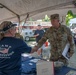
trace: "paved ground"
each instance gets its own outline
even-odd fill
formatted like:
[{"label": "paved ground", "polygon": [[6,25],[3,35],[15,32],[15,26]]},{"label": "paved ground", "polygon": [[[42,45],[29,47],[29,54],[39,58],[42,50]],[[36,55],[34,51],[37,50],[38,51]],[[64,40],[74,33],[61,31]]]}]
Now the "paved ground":
[{"label": "paved ground", "polygon": [[[75,52],[72,57],[71,57],[69,61],[69,65],[68,66],[76,69],[76,49],[75,47]],[[36,42],[34,41],[30,41],[32,42],[26,42],[28,45],[34,47],[32,46],[36,45]]]}]

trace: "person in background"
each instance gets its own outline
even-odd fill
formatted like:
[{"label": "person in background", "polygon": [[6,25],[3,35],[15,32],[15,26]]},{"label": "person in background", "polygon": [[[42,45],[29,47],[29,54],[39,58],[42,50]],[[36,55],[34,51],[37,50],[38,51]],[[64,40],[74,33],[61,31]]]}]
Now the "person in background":
[{"label": "person in background", "polygon": [[[41,39],[44,34],[44,29],[43,31],[41,25],[38,25],[37,28],[37,30],[35,30],[34,36],[36,39],[36,45],[40,39]],[[42,55],[42,53],[43,49],[41,48],[39,48],[37,52],[39,54],[37,55]]]},{"label": "person in background", "polygon": [[38,43],[38,42],[42,37],[44,34],[44,29],[43,31],[41,25],[39,25],[38,24],[37,29],[34,34],[34,37],[36,37],[36,43]]},{"label": "person in background", "polygon": [[36,48],[36,50],[42,46],[46,41],[48,38],[48,42],[49,42],[51,47],[50,51],[51,55],[49,60],[55,62],[55,61],[59,61],[64,63],[64,65],[67,65],[67,59],[64,57],[63,57],[62,53],[67,43],[71,44],[70,45],[70,50],[68,52],[69,57],[71,57],[73,55],[75,47],[74,45],[74,41],[73,38],[72,33],[68,27],[64,25],[61,25],[60,22],[59,14],[52,14],[50,17],[51,22],[52,26],[46,31],[44,35],[39,41],[37,45],[37,46],[34,47],[35,50]]},{"label": "person in background", "polygon": [[21,75],[21,54],[25,52],[28,53],[33,53],[35,49],[33,49],[26,44],[23,40],[15,37],[16,30],[15,26],[17,25],[12,23],[13,22],[7,21],[5,21],[1,23],[0,26],[0,75]]}]

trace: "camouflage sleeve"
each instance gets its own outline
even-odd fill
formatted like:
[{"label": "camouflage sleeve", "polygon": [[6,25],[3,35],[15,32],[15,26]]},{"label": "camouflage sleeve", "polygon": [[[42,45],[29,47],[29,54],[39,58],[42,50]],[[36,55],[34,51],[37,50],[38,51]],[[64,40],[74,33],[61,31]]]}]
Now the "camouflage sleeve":
[{"label": "camouflage sleeve", "polygon": [[39,41],[37,45],[39,49],[44,43],[45,43],[48,38],[48,32],[50,31],[46,31],[43,36]]},{"label": "camouflage sleeve", "polygon": [[74,39],[71,31],[68,27],[67,31],[68,29],[67,33],[68,31],[68,40],[70,44],[70,50],[69,55],[72,56],[74,52],[75,48]]}]

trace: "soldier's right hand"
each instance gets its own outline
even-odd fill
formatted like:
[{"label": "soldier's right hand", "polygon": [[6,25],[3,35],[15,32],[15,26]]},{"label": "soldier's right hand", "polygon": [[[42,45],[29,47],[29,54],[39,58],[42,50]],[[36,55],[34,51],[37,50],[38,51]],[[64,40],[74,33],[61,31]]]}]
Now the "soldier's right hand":
[{"label": "soldier's right hand", "polygon": [[36,52],[37,52],[38,48],[37,46],[34,46],[32,49],[31,53]]}]

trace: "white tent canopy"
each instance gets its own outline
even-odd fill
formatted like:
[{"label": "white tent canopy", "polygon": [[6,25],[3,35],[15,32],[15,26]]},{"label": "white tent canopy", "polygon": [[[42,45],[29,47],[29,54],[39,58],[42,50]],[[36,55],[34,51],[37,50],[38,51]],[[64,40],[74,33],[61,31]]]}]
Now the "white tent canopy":
[{"label": "white tent canopy", "polygon": [[44,18],[44,15],[48,14],[47,15],[49,16],[54,13],[59,13],[61,17],[66,15],[68,10],[72,10],[73,13],[76,14],[76,8],[75,4],[76,6],[76,1],[74,0],[0,0],[0,22],[4,21],[5,20],[17,21],[15,22],[19,21],[19,22],[27,18],[28,17],[32,17],[34,21],[35,20],[40,19],[40,18]]}]

